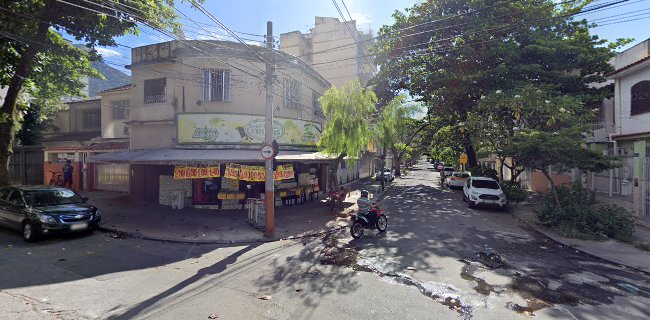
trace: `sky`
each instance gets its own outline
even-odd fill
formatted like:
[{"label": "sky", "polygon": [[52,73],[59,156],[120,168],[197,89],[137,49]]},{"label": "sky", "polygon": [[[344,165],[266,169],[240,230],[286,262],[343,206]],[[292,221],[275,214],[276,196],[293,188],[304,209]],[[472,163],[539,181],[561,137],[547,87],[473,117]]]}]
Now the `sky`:
[{"label": "sky", "polygon": [[[307,34],[314,25],[315,16],[335,17],[342,19],[332,0],[205,0],[204,7],[231,30],[253,34],[239,36],[252,44],[263,39],[262,35],[266,34],[266,21],[272,21],[274,35],[297,30]],[[592,30],[593,33],[604,39],[613,40],[620,38],[635,38],[633,42],[621,49],[623,50],[650,38],[650,0],[629,0],[598,12],[589,13],[579,16],[603,25]],[[356,21],[359,30],[377,32],[381,26],[393,23],[392,14],[397,10],[401,11],[417,2],[416,0],[335,0],[347,20],[350,14]],[[190,8],[186,1],[182,4],[178,4],[178,9],[189,16],[193,20],[202,24],[214,25],[206,28],[213,34],[208,34],[186,18],[181,20],[187,38],[201,39],[222,38],[225,31],[215,26],[216,24],[200,11]],[[139,36],[128,36],[117,38],[118,43],[127,46],[134,47],[172,40],[158,32],[145,28]],[[98,49],[109,65],[127,72],[122,66],[130,63],[130,49],[123,46]],[[595,5],[607,3],[615,0],[596,0]]]}]

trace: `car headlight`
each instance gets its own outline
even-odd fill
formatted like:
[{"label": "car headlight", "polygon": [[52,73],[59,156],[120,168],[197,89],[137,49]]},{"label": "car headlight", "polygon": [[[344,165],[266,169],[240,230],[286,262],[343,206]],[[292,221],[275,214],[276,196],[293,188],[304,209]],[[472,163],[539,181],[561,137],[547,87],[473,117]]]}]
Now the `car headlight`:
[{"label": "car headlight", "polygon": [[96,210],[94,213],[96,219],[97,218],[101,217],[101,215],[100,210]]},{"label": "car headlight", "polygon": [[38,219],[41,223],[46,224],[54,224],[56,223],[55,219],[51,216],[43,214],[37,214]]},{"label": "car headlight", "polygon": [[479,193],[472,191],[471,193],[471,197],[475,199],[477,199],[479,197]]}]

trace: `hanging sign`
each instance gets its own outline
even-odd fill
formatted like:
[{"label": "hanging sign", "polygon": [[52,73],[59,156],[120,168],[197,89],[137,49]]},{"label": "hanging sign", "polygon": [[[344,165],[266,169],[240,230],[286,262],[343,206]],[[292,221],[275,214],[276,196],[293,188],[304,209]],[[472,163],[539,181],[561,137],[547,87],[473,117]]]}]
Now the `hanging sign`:
[{"label": "hanging sign", "polygon": [[231,163],[226,166],[226,169],[224,175],[225,178],[234,179],[239,179],[239,166]]},{"label": "hanging sign", "polygon": [[207,178],[211,178],[220,177],[220,167],[218,166],[197,167],[193,166],[175,166],[174,171],[174,179],[184,179]]}]

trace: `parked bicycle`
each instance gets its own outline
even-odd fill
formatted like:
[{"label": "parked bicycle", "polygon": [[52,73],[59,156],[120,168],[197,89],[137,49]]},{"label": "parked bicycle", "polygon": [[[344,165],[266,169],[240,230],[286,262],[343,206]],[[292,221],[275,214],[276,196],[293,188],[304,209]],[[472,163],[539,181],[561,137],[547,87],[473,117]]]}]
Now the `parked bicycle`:
[{"label": "parked bicycle", "polygon": [[63,178],[61,173],[59,172],[53,171],[49,171],[51,175],[49,180],[48,184],[54,186],[63,186]]}]

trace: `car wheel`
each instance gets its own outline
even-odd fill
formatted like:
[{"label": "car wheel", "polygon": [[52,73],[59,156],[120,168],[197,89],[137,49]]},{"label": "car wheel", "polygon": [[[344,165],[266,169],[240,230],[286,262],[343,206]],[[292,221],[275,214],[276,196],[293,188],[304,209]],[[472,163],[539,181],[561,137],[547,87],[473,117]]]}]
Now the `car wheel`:
[{"label": "car wheel", "polygon": [[37,240],[39,235],[38,232],[36,225],[29,221],[26,221],[23,225],[22,232],[24,240],[28,242],[32,242]]},{"label": "car wheel", "polygon": [[469,208],[473,208],[475,206],[474,202],[470,199],[467,199],[467,207]]}]

